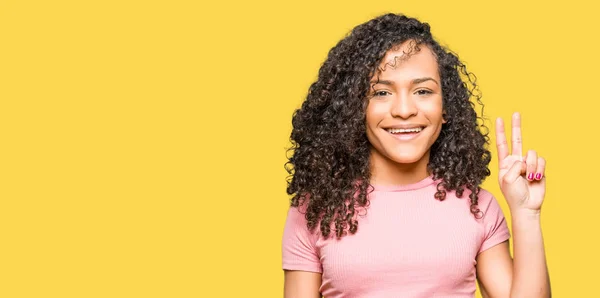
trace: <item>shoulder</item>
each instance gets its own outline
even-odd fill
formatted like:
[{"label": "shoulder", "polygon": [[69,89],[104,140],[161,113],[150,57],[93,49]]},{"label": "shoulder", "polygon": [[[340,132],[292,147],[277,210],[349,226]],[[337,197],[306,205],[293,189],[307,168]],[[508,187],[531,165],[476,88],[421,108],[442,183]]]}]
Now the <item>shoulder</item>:
[{"label": "shoulder", "polygon": [[[493,193],[483,188],[480,188],[477,194],[477,207],[481,213],[482,217],[485,218],[487,213],[493,214],[502,213],[502,209],[500,206],[499,202]],[[471,203],[470,197],[473,192],[469,189],[465,187],[462,196],[458,197],[455,190],[447,191],[446,199],[456,200],[462,202],[461,205],[467,205],[467,210]]]},{"label": "shoulder", "polygon": [[499,203],[497,199],[492,193],[485,189],[481,188],[478,194],[478,205],[481,211],[485,213],[489,210],[494,210],[501,209]]},{"label": "shoulder", "polygon": [[308,221],[306,216],[307,210],[307,202],[303,202],[305,203],[298,206],[290,206],[287,212],[287,216],[285,226],[285,231],[288,235],[290,233],[295,234],[299,233],[311,238],[318,236],[318,228],[315,228],[312,232],[308,228]]},{"label": "shoulder", "polygon": [[506,230],[506,225],[505,216],[501,206],[499,202],[494,195],[490,192],[484,189],[480,189],[478,196],[478,202],[477,206],[481,213],[481,219],[484,225],[488,226],[494,230],[498,229],[502,229]]},{"label": "shoulder", "polygon": [[297,206],[290,205],[287,212],[288,214],[288,218],[291,218],[297,220],[302,220],[306,221],[306,215],[308,207],[309,201],[310,200],[306,199]]},{"label": "shoulder", "polygon": [[485,204],[490,204],[496,202],[497,204],[497,201],[494,195],[489,191],[481,187],[478,193],[478,202]]},{"label": "shoulder", "polygon": [[[489,191],[485,189],[480,187],[477,194],[479,203],[489,204],[496,200],[494,195]],[[472,193],[470,189],[463,185],[463,191],[460,197],[457,195],[456,190],[445,190],[446,194],[446,197],[453,197],[461,199],[468,199]],[[432,188],[431,186],[431,191],[437,191],[440,181],[436,181]]]},{"label": "shoulder", "polygon": [[[498,205],[498,202],[495,196],[489,191],[483,188],[479,188],[479,190],[477,194],[477,198],[478,206],[481,208],[485,207],[486,208],[490,207],[490,205]],[[471,190],[465,187],[462,195],[461,198],[465,199],[469,199],[472,192]],[[452,196],[456,196],[456,192],[455,191],[451,191]]]},{"label": "shoulder", "polygon": [[287,211],[287,215],[286,222],[288,225],[291,224],[298,225],[302,224],[306,224],[306,205],[304,204],[305,205],[295,206],[289,206]]},{"label": "shoulder", "polygon": [[300,207],[291,206],[288,210],[288,214],[284,229],[282,243],[282,253],[283,269],[288,270],[298,270],[314,272],[322,272],[322,268],[320,264],[319,253],[316,244],[318,236],[315,232],[311,232],[308,228],[304,210],[307,209],[301,205]]}]

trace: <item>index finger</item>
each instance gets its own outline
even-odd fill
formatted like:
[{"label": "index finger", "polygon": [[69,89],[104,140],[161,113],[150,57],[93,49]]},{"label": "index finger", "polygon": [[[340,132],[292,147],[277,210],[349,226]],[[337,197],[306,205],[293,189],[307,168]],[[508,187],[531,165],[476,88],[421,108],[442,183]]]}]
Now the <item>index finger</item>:
[{"label": "index finger", "polygon": [[502,118],[497,118],[496,121],[496,128],[495,132],[496,136],[496,142],[498,154],[498,157],[499,163],[507,157],[509,149],[508,148],[504,125]]},{"label": "index finger", "polygon": [[521,118],[519,113],[515,112],[512,117],[512,155],[516,155],[517,156],[522,157],[522,145],[521,124]]}]

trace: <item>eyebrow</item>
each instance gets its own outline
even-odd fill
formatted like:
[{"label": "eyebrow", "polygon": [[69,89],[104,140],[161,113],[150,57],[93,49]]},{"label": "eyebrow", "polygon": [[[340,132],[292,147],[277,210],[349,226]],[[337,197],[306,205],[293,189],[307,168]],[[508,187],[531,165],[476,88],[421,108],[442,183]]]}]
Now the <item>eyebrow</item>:
[{"label": "eyebrow", "polygon": [[[411,83],[414,85],[422,83],[430,80],[434,82],[439,86],[439,83],[434,79],[430,77],[421,77],[423,78],[419,78],[413,79]],[[377,81],[371,81],[372,84],[395,85],[396,84],[392,81],[386,80],[379,80]]]}]

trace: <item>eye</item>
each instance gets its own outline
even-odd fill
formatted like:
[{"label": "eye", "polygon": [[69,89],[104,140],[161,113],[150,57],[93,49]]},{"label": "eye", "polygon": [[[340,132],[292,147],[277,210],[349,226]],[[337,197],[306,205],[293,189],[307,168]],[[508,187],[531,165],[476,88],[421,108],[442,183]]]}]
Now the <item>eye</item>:
[{"label": "eye", "polygon": [[428,95],[433,93],[432,91],[424,89],[420,89],[422,90],[418,90],[417,89],[416,94],[421,95]]},{"label": "eye", "polygon": [[376,91],[373,93],[373,97],[379,97],[387,95],[391,95],[391,93],[387,91],[383,90],[378,90],[380,91]]}]

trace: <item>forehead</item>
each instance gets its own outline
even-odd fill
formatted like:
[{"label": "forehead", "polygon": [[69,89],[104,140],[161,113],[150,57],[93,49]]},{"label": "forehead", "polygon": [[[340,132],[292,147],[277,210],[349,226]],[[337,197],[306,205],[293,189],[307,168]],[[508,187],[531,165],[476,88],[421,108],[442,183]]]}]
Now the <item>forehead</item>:
[{"label": "forehead", "polygon": [[413,41],[407,41],[394,47],[388,51],[377,68],[376,76],[382,77],[385,76],[393,76],[403,74],[410,76],[419,76],[426,75],[439,78],[437,60],[432,51],[425,45],[418,45]]}]

